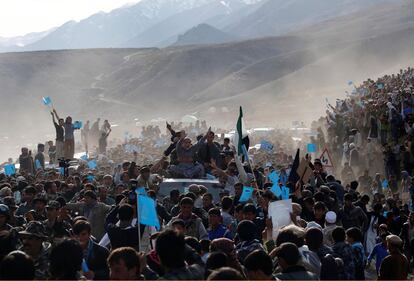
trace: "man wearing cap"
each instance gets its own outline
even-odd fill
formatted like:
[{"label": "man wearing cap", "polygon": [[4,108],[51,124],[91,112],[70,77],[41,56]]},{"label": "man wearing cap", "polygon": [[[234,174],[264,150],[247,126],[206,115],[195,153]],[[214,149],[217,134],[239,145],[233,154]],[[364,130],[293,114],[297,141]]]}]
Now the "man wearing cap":
[{"label": "man wearing cap", "polygon": [[162,182],[162,178],[155,174],[151,175],[151,171],[149,167],[145,166],[143,166],[140,170],[140,175],[138,176],[137,181],[138,187],[145,187],[151,190],[158,192],[159,187],[159,183]]},{"label": "man wearing cap", "polygon": [[325,226],[322,231],[323,233],[324,238],[323,239],[324,245],[331,247],[334,245],[334,241],[332,237],[332,233],[335,228],[337,227],[336,222],[337,217],[335,212],[331,211],[328,211],[325,216]]},{"label": "man wearing cap", "polygon": [[22,246],[20,250],[24,251],[27,254],[32,258],[34,262],[35,272],[35,279],[40,280],[46,280],[49,276],[48,272],[49,266],[49,255],[50,243],[44,242],[46,238],[44,226],[40,222],[36,221],[32,221],[27,224],[26,230],[19,232],[19,236],[22,241]]},{"label": "man wearing cap", "polygon": [[43,224],[45,228],[45,232],[49,238],[49,241],[53,243],[55,239],[67,237],[69,236],[70,225],[59,217],[59,213],[61,206],[59,202],[55,201],[50,201],[46,207],[47,215],[47,220],[44,221]]},{"label": "man wearing cap", "polygon": [[79,215],[86,217],[90,223],[92,228],[92,234],[96,239],[100,240],[105,233],[104,226],[106,216],[111,209],[111,206],[105,204],[101,202],[97,202],[97,196],[95,192],[91,190],[89,190],[84,193],[84,202],[68,203],[66,206],[68,209],[79,213]]},{"label": "man wearing cap", "polygon": [[407,280],[409,267],[409,263],[405,255],[402,254],[402,250],[403,242],[399,236],[393,235],[389,235],[386,237],[387,247],[390,254],[386,257],[384,259],[381,264],[378,279],[381,280]]},{"label": "man wearing cap", "polygon": [[275,250],[275,254],[278,258],[279,264],[283,272],[276,274],[276,278],[282,280],[318,280],[318,277],[312,273],[308,271],[302,266],[298,265],[301,258],[298,248],[295,244],[289,242],[283,243]]}]

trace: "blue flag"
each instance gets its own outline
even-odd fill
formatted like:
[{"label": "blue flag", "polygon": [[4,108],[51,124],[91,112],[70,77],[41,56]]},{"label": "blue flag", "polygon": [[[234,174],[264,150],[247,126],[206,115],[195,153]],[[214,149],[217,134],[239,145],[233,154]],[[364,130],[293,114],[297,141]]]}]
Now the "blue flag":
[{"label": "blue flag", "polygon": [[44,105],[48,106],[51,105],[52,101],[50,97],[43,97],[42,100],[44,104]]},{"label": "blue flag", "polygon": [[290,191],[288,187],[284,186],[282,186],[282,192],[281,190],[282,196],[281,194],[282,200],[288,200],[289,198]]},{"label": "blue flag", "polygon": [[276,196],[280,198],[282,194],[282,190],[281,190],[279,185],[280,175],[278,172],[274,171],[268,175],[269,179],[273,184],[273,185],[270,189]]},{"label": "blue flag", "polygon": [[151,226],[155,226],[158,231],[160,228],[160,224],[157,213],[156,208],[156,201],[151,198],[147,196],[139,195],[138,198],[138,211],[140,220],[140,224]]},{"label": "blue flag", "polygon": [[273,185],[270,190],[273,192],[271,193],[274,193],[276,197],[280,198],[282,195],[282,191],[279,185],[280,184],[273,184]]},{"label": "blue flag", "polygon": [[81,121],[75,121],[73,125],[73,128],[76,129],[81,129],[83,125]]},{"label": "blue flag", "polygon": [[248,187],[244,186],[243,188],[243,192],[239,200],[239,202],[245,202],[251,199],[253,194],[254,188],[250,187]]},{"label": "blue flag", "polygon": [[6,175],[7,176],[11,176],[16,174],[16,169],[14,164],[9,164],[4,166],[4,171]]},{"label": "blue flag", "polygon": [[88,159],[88,158],[87,154],[85,154],[81,156],[80,159],[83,159],[81,160],[87,161]]},{"label": "blue flag", "polygon": [[135,189],[135,193],[138,195],[136,196],[141,195],[145,195],[146,197],[147,193],[145,187],[138,187]]},{"label": "blue flag", "polygon": [[274,170],[274,171],[271,172],[268,176],[268,177],[271,182],[275,184],[279,182],[279,178],[280,176],[278,172]]},{"label": "blue flag", "polygon": [[96,160],[92,160],[88,162],[88,165],[89,169],[96,169],[97,167],[97,162]]},{"label": "blue flag", "polygon": [[317,148],[316,145],[317,144],[310,143],[308,144],[307,145],[307,152],[310,153],[316,153]]}]

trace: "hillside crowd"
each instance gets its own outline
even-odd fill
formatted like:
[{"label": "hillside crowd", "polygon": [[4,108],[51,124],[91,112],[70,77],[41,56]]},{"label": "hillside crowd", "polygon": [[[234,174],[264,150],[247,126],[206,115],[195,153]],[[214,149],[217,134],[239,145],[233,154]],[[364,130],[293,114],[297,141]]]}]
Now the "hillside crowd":
[{"label": "hillside crowd", "polygon": [[[410,68],[397,74],[363,82],[344,100],[337,100],[335,107],[327,103],[327,117],[315,123],[316,137],[311,139],[322,152],[326,148],[331,152],[334,166],[329,172],[323,159],[295,150],[304,144],[295,142],[287,131],[269,131],[264,138],[274,146],[265,148],[261,146],[251,148],[247,154],[240,154],[222,130],[208,128],[206,122],[191,124],[166,124],[167,136],[156,126],[143,126],[140,138],[126,138],[124,143],[107,148],[112,126],[106,120],[101,128],[98,119],[91,127],[88,122],[81,128],[68,117],[62,120],[54,109],[51,113],[57,139],[44,145],[40,143],[34,158],[28,148],[22,148],[17,171],[9,171],[11,161],[5,165],[0,177],[0,278],[14,280],[158,280],[362,280],[376,278],[380,280],[406,280],[413,269],[414,255],[414,213],[412,207],[414,192],[413,170],[414,166],[414,124],[413,103],[414,69]],[[220,191],[217,199],[203,183],[190,184],[182,191],[170,187],[168,196],[160,197],[160,186],[172,178],[190,182],[205,179],[213,180]],[[272,205],[284,200],[291,205],[289,223],[285,225],[274,225]],[[141,221],[140,198],[154,203],[157,225]],[[96,147],[96,158],[88,154],[73,162],[75,150],[74,131],[80,128],[82,145],[87,150]],[[252,136],[249,141],[256,144],[262,138]],[[289,190],[287,196],[277,192],[278,188]]]}]

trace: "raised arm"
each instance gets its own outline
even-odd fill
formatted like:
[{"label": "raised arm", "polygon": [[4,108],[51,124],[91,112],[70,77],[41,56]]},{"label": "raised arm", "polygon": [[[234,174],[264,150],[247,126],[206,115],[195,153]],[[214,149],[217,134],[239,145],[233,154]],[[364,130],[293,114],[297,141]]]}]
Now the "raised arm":
[{"label": "raised arm", "polygon": [[51,112],[52,120],[55,125],[57,124],[55,118],[55,116],[53,112]]},{"label": "raised arm", "polygon": [[170,125],[167,121],[166,123],[166,127],[169,132],[170,132],[173,137],[175,137],[176,133],[172,128],[171,123]]},{"label": "raised arm", "polygon": [[183,149],[182,148],[182,143],[184,139],[186,136],[184,129],[183,131],[181,131],[180,135],[180,139],[178,141],[176,145],[176,152],[178,157],[180,157],[182,154]]},{"label": "raised arm", "polygon": [[54,113],[58,121],[60,119],[55,109],[53,109],[53,113]]},{"label": "raised arm", "polygon": [[198,150],[203,143],[205,143],[206,140],[208,135],[211,131],[211,127],[210,127],[207,132],[196,144],[192,146],[191,150],[194,152],[198,151]]}]

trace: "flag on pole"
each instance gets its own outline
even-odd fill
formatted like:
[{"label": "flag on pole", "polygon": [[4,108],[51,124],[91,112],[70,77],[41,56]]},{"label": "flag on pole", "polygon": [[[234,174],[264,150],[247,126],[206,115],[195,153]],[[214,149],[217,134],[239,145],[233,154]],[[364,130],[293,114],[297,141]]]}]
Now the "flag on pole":
[{"label": "flag on pole", "polygon": [[157,213],[156,208],[156,204],[155,200],[150,197],[138,194],[137,196],[138,204],[139,223],[143,225],[152,226],[156,227],[157,230],[160,230],[160,224]]},{"label": "flag on pole", "polygon": [[255,188],[245,186],[244,185],[242,194],[239,200],[239,202],[245,202],[249,201],[252,197],[254,189]]},{"label": "flag on pole", "polygon": [[300,177],[297,173],[297,169],[298,169],[300,163],[300,159],[299,157],[300,153],[300,149],[297,149],[297,152],[294,161],[292,165],[291,171],[289,176],[288,181],[294,184],[300,179]]},{"label": "flag on pole", "polygon": [[44,97],[42,98],[44,105],[49,106],[52,104],[52,101],[50,97]]},{"label": "flag on pole", "polygon": [[233,142],[235,146],[237,154],[239,155],[243,155],[243,144],[248,150],[249,146],[249,139],[246,128],[244,124],[242,107],[240,107],[239,117],[237,122],[236,129]]}]

